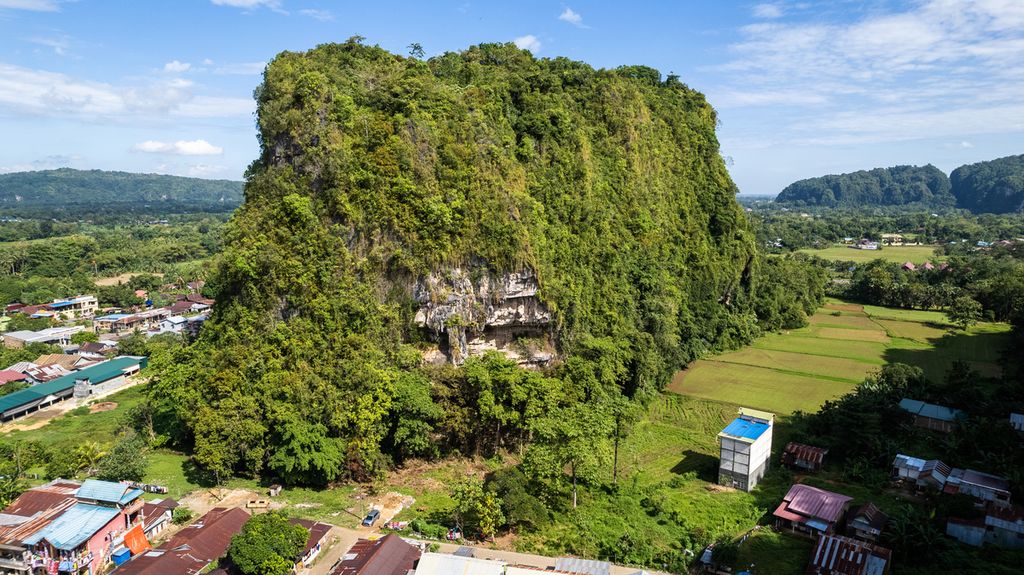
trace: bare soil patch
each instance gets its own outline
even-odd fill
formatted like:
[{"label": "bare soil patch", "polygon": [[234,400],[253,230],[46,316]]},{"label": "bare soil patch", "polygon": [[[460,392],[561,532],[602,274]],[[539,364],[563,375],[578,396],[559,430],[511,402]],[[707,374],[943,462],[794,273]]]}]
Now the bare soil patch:
[{"label": "bare soil patch", "polygon": [[862,305],[854,304],[826,304],[824,309],[839,311],[857,313],[864,313],[864,309]]},{"label": "bare soil patch", "polygon": [[115,402],[99,402],[91,405],[89,409],[90,413],[94,413],[101,412],[110,411],[117,408],[118,404]]}]

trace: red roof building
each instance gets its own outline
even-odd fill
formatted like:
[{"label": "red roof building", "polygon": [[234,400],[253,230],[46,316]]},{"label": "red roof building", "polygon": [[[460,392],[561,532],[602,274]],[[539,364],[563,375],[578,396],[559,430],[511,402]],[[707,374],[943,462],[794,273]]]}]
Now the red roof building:
[{"label": "red roof building", "polygon": [[306,529],[309,533],[306,545],[296,566],[297,570],[301,567],[307,567],[315,560],[322,548],[326,543],[327,537],[333,526],[327,524],[301,519],[290,519],[290,523],[300,525]]},{"label": "red roof building", "polygon": [[144,552],[118,568],[117,575],[162,575],[166,574],[187,575],[196,575],[227,552],[232,537],[241,531],[242,527],[249,518],[249,513],[242,508],[214,508],[158,548]]},{"label": "red roof building", "polygon": [[776,518],[776,523],[779,528],[788,528],[793,531],[811,534],[832,534],[853,498],[803,484],[794,484],[773,514]]},{"label": "red roof building", "polygon": [[392,533],[376,541],[362,539],[356,542],[330,575],[407,575],[412,571],[420,556],[420,550],[404,541]]},{"label": "red roof building", "polygon": [[10,370],[0,370],[0,386],[1,386],[14,381],[23,381],[28,378],[22,373],[16,371]]},{"label": "red roof building", "polygon": [[795,467],[812,471],[820,471],[823,465],[824,459],[829,450],[826,448],[817,447],[794,442],[790,442],[786,446],[783,453],[782,460],[783,464],[791,467]]}]

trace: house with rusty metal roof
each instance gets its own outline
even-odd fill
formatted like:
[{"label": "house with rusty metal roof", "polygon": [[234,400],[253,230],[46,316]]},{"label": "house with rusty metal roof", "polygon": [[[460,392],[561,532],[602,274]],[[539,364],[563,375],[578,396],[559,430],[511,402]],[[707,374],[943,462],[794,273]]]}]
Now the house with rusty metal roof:
[{"label": "house with rusty metal roof", "polygon": [[838,535],[819,535],[806,570],[805,575],[884,575],[888,570],[891,559],[891,551],[884,547]]},{"label": "house with rusty metal roof", "polygon": [[847,496],[802,484],[794,484],[773,513],[776,519],[776,524],[779,528],[812,535],[821,533],[832,534],[846,512],[852,498]]},{"label": "house with rusty metal roof", "polygon": [[361,539],[357,541],[330,573],[330,575],[406,575],[412,572],[420,558],[420,549],[407,543],[395,534],[389,534],[382,538],[375,540]]},{"label": "house with rusty metal roof", "polygon": [[971,518],[949,518],[947,523],[946,534],[966,544],[978,547],[988,544],[1003,548],[1016,549],[1024,549],[1024,507],[1019,506],[1005,507],[988,504],[981,517]]},{"label": "house with rusty metal roof", "polygon": [[296,571],[300,570],[305,567],[309,567],[318,556],[321,550],[326,543],[326,539],[333,526],[324,523],[303,519],[293,518],[288,520],[293,524],[301,526],[308,532],[307,542],[296,564]]},{"label": "house with rusty metal roof", "polygon": [[113,573],[117,575],[196,575],[206,569],[213,563],[226,554],[233,536],[239,533],[250,516],[248,512],[240,508],[215,508],[185,528],[158,548],[144,551],[117,568]]},{"label": "house with rusty metal roof", "polygon": [[869,542],[876,542],[888,521],[888,516],[884,513],[872,502],[868,502],[853,510],[849,514],[846,526],[846,535]]},{"label": "house with rusty metal roof", "polygon": [[24,540],[44,528],[76,503],[75,494],[79,487],[78,483],[59,479],[25,491],[9,505],[0,512],[0,570],[9,571],[16,573],[30,573],[32,564],[32,555]]},{"label": "house with rusty metal roof", "polygon": [[789,442],[784,449],[782,457],[782,463],[787,466],[816,472],[822,469],[825,457],[829,451],[827,448],[818,447],[794,442]]}]

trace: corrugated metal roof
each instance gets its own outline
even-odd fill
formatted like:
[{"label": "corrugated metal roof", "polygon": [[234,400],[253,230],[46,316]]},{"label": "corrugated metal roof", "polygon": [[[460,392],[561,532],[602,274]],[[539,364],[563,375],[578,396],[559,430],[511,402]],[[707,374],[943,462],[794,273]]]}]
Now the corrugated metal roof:
[{"label": "corrugated metal roof", "polygon": [[899,402],[899,407],[915,415],[943,421],[955,421],[966,416],[962,411],[955,409],[935,404],[931,404],[916,400],[905,398]]},{"label": "corrugated metal roof", "polygon": [[119,515],[120,509],[81,503],[77,503],[48,525],[31,536],[24,539],[26,544],[33,545],[45,539],[56,548],[67,551],[72,551],[89,539],[112,520]]},{"label": "corrugated metal roof", "polygon": [[133,488],[121,483],[91,479],[87,479],[77,491],[76,496],[80,499],[100,501],[111,503],[125,504],[135,499],[144,493],[142,490]]},{"label": "corrugated metal roof", "polygon": [[794,484],[784,498],[787,510],[811,518],[818,518],[831,523],[839,519],[845,507],[853,498],[803,484]]},{"label": "corrugated metal roof", "polygon": [[902,454],[897,454],[892,465],[896,467],[915,469],[919,471],[925,466],[925,460]]},{"label": "corrugated metal roof", "polygon": [[25,405],[54,394],[66,391],[74,387],[75,379],[88,379],[93,385],[107,381],[123,374],[126,369],[145,365],[146,359],[141,357],[123,356],[97,364],[50,381],[33,386],[27,389],[0,397],[0,413]]},{"label": "corrugated metal roof", "polygon": [[416,568],[416,575],[503,575],[506,563],[499,561],[470,558],[436,553],[423,553]]},{"label": "corrugated metal roof", "polygon": [[718,435],[747,440],[756,440],[769,428],[768,424],[757,421],[751,421],[738,416]]},{"label": "corrugated metal roof", "polygon": [[568,557],[556,558],[555,570],[592,575],[609,575],[611,567],[609,562]]},{"label": "corrugated metal roof", "polygon": [[820,535],[812,555],[809,572],[813,569],[817,573],[824,575],[883,575],[886,566],[892,554],[888,549],[842,536],[832,535]]},{"label": "corrugated metal roof", "polygon": [[795,459],[817,464],[821,464],[825,456],[829,451],[828,449],[794,442],[789,442],[784,449],[784,453],[790,455]]},{"label": "corrugated metal roof", "polygon": [[1010,421],[1013,428],[1019,431],[1024,431],[1024,414],[1011,413],[1010,417]]}]

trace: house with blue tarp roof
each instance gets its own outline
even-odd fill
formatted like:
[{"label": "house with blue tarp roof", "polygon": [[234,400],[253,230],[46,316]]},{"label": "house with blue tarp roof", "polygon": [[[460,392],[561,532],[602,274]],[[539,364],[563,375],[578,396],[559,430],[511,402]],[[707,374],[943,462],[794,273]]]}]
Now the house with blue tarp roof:
[{"label": "house with blue tarp roof", "polygon": [[740,408],[738,417],[732,421],[718,434],[720,450],[719,483],[728,486],[747,491],[752,490],[768,470],[771,450],[774,414],[767,412],[746,408]]},{"label": "house with blue tarp roof", "polygon": [[43,568],[47,571],[73,574],[98,573],[109,562],[113,551],[119,547],[128,531],[142,525],[143,491],[125,484],[91,479],[85,481],[75,493],[76,502],[55,519],[22,541],[30,550],[34,566]]},{"label": "house with blue tarp roof", "polygon": [[922,401],[907,398],[903,398],[899,403],[899,407],[913,415],[915,426],[946,433],[952,432],[958,422],[966,417],[965,413],[959,410],[940,405],[927,403]]}]

